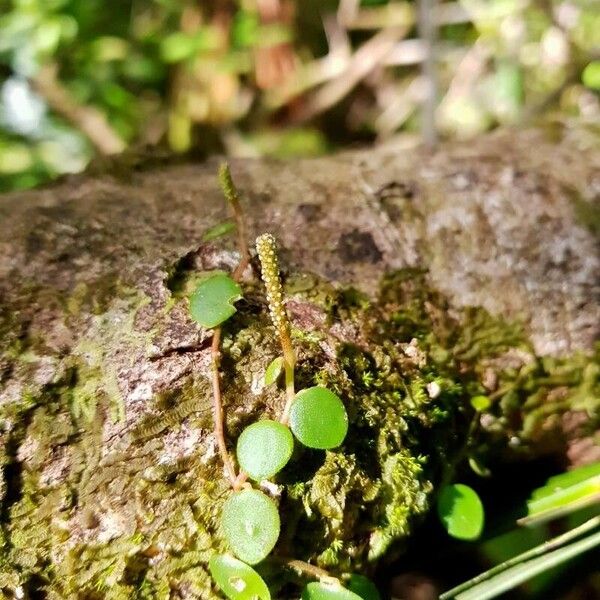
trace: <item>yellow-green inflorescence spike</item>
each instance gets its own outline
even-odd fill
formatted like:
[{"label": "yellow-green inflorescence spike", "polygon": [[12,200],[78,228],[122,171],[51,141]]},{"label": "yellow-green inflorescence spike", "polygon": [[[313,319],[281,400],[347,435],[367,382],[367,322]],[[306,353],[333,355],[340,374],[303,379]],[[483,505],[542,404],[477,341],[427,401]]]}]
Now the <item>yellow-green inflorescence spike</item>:
[{"label": "yellow-green inflorescence spike", "polygon": [[274,325],[280,334],[289,335],[289,322],[283,301],[283,291],[279,271],[279,264],[277,254],[277,243],[275,237],[268,232],[259,236],[256,241],[256,248],[260,260],[262,272],[262,278],[265,285],[271,318]]}]

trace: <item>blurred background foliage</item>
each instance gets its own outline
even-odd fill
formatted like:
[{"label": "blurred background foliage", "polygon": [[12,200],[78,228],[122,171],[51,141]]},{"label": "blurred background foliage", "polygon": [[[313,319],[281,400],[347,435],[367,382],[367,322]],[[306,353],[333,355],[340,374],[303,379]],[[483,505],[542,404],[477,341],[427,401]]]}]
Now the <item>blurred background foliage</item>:
[{"label": "blurred background foliage", "polygon": [[458,2],[355,0],[0,0],[0,191],[32,187],[61,174],[81,171],[93,157],[162,144],[177,152],[223,152],[238,156],[274,155],[280,157],[321,154],[349,144],[370,142],[412,144],[423,138],[472,136],[503,123],[524,123],[549,114],[598,121],[600,116],[600,0],[462,0]]}]

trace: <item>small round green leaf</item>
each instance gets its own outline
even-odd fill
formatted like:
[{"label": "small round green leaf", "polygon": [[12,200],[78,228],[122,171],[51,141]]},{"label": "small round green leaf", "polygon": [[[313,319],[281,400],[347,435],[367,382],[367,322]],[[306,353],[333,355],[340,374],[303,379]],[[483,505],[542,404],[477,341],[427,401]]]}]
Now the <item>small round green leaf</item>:
[{"label": "small round green leaf", "polygon": [[476,540],[482,533],[484,522],[484,509],[480,498],[472,488],[463,484],[454,484],[443,487],[439,495],[437,508],[439,517],[447,532],[453,537],[463,540]]},{"label": "small round green leaf", "polygon": [[190,297],[190,313],[192,318],[202,326],[208,328],[216,327],[232,316],[236,311],[233,303],[242,297],[241,287],[225,273],[216,273],[201,281]]},{"label": "small round green leaf", "polygon": [[271,552],[277,541],[280,531],[280,520],[278,510],[274,502],[263,493],[252,489],[245,489],[230,496],[223,506],[221,520],[224,535],[235,555],[240,559],[250,564],[255,564],[261,561]]},{"label": "small round green leaf", "polygon": [[289,428],[278,422],[270,420],[263,420],[252,424],[241,433],[237,445],[237,458],[242,469],[254,480],[258,481],[270,478],[282,469],[288,463],[293,451],[293,437]]},{"label": "small round green leaf", "polygon": [[480,412],[487,410],[491,406],[491,402],[489,397],[484,395],[477,395],[472,397],[470,401],[473,408]]},{"label": "small round green leaf", "polygon": [[266,385],[270,385],[276,382],[280,376],[283,371],[284,365],[284,361],[283,357],[277,357],[269,364],[265,372],[264,379]]},{"label": "small round green leaf", "polygon": [[227,555],[214,555],[209,562],[209,570],[214,581],[219,587],[222,592],[231,600],[270,600],[271,596],[268,588],[265,582],[253,568],[231,556]]},{"label": "small round green leaf", "polygon": [[360,574],[352,574],[348,581],[347,586],[350,591],[357,595],[363,600],[381,600],[381,597],[374,583],[368,578]]},{"label": "small round green leaf", "polygon": [[346,435],[348,427],[348,418],[343,404],[338,396],[326,388],[317,386],[300,391],[297,395],[290,412],[290,426],[295,437],[305,446],[317,449],[330,449],[339,446],[343,441]]},{"label": "small round green leaf", "polygon": [[235,230],[235,226],[234,222],[230,221],[224,221],[212,227],[205,232],[202,238],[202,241],[207,242],[218,238],[228,234],[234,230]]},{"label": "small round green leaf", "polygon": [[336,583],[312,582],[307,585],[304,589],[301,598],[303,600],[361,600],[362,597]]}]

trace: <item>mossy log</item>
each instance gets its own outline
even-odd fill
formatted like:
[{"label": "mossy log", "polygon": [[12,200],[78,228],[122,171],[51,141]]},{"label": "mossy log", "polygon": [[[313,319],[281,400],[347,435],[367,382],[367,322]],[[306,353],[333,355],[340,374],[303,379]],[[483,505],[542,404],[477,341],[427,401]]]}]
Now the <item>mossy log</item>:
[{"label": "mossy log", "polygon": [[[270,490],[280,503],[284,528],[277,552],[315,563],[335,573],[369,569],[384,556],[399,552],[414,520],[427,511],[435,489],[467,455],[486,461],[498,456],[559,452],[572,461],[598,460],[599,352],[593,348],[600,334],[600,146],[597,135],[578,126],[555,129],[500,132],[473,142],[440,146],[435,152],[387,148],[291,162],[240,160],[231,164],[252,236],[269,230],[280,239],[287,298],[298,352],[298,385],[326,384],[343,396],[350,418],[350,433],[342,449],[326,452],[300,451]],[[9,598],[216,598],[206,567],[210,554],[225,547],[218,530],[219,508],[228,491],[211,429],[210,334],[189,320],[186,294],[203,271],[233,268],[237,259],[233,237],[202,243],[204,233],[228,215],[217,184],[217,159],[199,163],[134,160],[65,179],[45,189],[0,197],[0,501],[0,593]],[[264,415],[275,416],[284,402],[281,389],[263,384],[264,369],[280,352],[254,265],[244,274],[244,299],[224,331],[222,370],[228,441],[232,449],[241,428]],[[285,597],[292,574],[270,573],[271,584]],[[483,393],[491,399],[490,409],[478,416],[468,400]]]}]

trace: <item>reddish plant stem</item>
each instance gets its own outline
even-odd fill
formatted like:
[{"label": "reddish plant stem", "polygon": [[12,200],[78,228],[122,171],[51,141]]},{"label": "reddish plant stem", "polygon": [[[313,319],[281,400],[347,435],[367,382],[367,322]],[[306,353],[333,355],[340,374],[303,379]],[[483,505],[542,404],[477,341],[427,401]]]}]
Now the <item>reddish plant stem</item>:
[{"label": "reddish plant stem", "polygon": [[220,363],[220,354],[221,328],[217,327],[214,331],[211,347],[212,371],[213,409],[214,431],[222,461],[227,475],[232,486],[235,486],[236,478],[235,471],[226,446],[224,431],[222,399],[221,396],[219,367]]},{"label": "reddish plant stem", "polygon": [[[236,490],[245,482],[247,476],[243,471],[237,476],[231,459],[228,452],[225,436],[224,421],[224,414],[220,384],[220,354],[221,328],[217,327],[214,331],[211,347],[214,431],[221,458],[232,487]],[[239,283],[250,261],[250,253],[246,242],[247,236],[247,229],[243,212],[236,187],[233,183],[228,165],[223,163],[219,170],[219,180],[224,194],[231,208],[236,225],[238,250],[240,254],[240,260],[232,275],[233,280]]]}]

